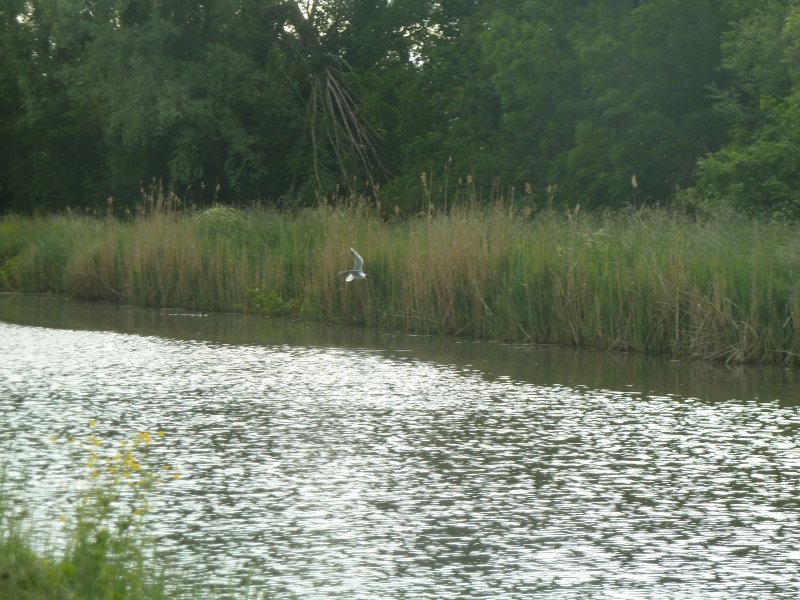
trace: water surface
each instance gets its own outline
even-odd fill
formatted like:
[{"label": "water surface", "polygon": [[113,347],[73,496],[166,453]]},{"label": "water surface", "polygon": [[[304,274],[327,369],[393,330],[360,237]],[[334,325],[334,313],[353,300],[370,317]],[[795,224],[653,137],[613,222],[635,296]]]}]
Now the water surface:
[{"label": "water surface", "polygon": [[28,493],[42,528],[57,536],[66,492],[82,471],[50,436],[85,436],[90,419],[98,421],[92,432],[109,439],[146,430],[167,432],[155,449],[183,476],[159,488],[149,516],[160,550],[186,574],[221,589],[248,576],[257,590],[278,598],[796,598],[800,592],[800,489],[800,416],[794,371],[674,362],[665,359],[450,340],[242,317],[83,304],[56,298],[0,295],[0,447],[15,476],[28,469]]}]

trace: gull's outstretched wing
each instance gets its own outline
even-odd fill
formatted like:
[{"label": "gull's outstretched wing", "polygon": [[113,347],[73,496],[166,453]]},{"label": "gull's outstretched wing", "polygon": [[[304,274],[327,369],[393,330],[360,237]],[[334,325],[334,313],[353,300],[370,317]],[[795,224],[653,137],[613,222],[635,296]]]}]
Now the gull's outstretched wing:
[{"label": "gull's outstretched wing", "polygon": [[355,260],[355,265],[354,270],[359,272],[363,272],[363,260],[356,250],[351,247],[350,249],[353,256]]}]

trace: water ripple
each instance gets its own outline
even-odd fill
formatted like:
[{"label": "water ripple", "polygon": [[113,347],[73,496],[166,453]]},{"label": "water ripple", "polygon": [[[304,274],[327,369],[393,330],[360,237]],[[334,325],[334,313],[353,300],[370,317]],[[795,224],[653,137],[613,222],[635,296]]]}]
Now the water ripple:
[{"label": "water ripple", "polygon": [[798,509],[800,466],[798,406],[762,401],[709,402],[677,396],[523,383],[507,377],[490,381],[479,372],[370,350],[281,345],[234,345],[98,332],[57,330],[0,323],[0,444],[14,480],[27,464],[29,493],[46,508],[39,518],[54,521],[66,486],[76,477],[76,466],[45,439],[50,435],[80,435],[89,419],[97,419],[99,433],[112,436],[159,428],[168,432],[164,458],[184,475],[154,497],[151,518],[160,549],[188,575],[222,587],[245,577],[273,597],[326,598],[732,598],[795,598],[800,593]]}]

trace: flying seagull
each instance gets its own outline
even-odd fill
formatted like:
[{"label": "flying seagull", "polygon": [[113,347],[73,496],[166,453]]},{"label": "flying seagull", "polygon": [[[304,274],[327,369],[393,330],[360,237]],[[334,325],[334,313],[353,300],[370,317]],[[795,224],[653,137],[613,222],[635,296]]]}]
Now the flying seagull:
[{"label": "flying seagull", "polygon": [[351,247],[350,250],[355,260],[355,265],[352,270],[342,271],[337,274],[340,276],[347,274],[345,281],[348,282],[358,279],[366,279],[367,275],[363,271],[363,260],[356,250]]}]

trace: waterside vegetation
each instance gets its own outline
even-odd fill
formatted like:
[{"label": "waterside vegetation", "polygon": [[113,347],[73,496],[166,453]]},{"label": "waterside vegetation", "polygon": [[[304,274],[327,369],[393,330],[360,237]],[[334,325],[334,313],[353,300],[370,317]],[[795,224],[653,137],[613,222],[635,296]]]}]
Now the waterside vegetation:
[{"label": "waterside vegetation", "polygon": [[[797,224],[763,222],[733,214],[700,219],[662,208],[587,214],[578,207],[566,212],[512,206],[508,201],[482,206],[467,202],[423,211],[410,220],[391,217],[377,205],[359,199],[290,212],[254,206],[243,210],[219,205],[200,212],[178,210],[158,197],[136,216],[119,219],[64,214],[35,217],[5,216],[0,221],[0,287],[10,291],[63,293],[78,298],[151,306],[176,306],[204,310],[245,311],[403,330],[520,342],[663,353],[678,357],[744,362],[795,364],[800,353],[800,228]],[[352,245],[363,255],[369,280],[345,284],[335,273],[350,266]]]},{"label": "waterside vegetation", "polygon": [[[47,518],[32,519],[29,505],[18,501],[24,495],[25,479],[8,482],[8,464],[0,475],[0,597],[18,600],[81,599],[112,600],[152,600],[197,596],[192,586],[181,583],[174,573],[169,573],[160,566],[145,518],[150,508],[148,501],[157,488],[181,477],[168,465],[155,465],[149,446],[160,443],[165,433],[138,432],[129,439],[110,440],[96,434],[92,419],[87,435],[50,436],[50,444],[63,447],[86,477],[79,477],[63,491],[68,508],[47,527]],[[56,547],[48,535],[63,529],[63,542]]]},{"label": "waterside vegetation", "polygon": [[21,600],[42,600],[71,598],[124,599],[157,599],[170,597],[156,569],[140,560],[144,552],[141,540],[129,534],[105,530],[89,530],[86,524],[75,530],[68,549],[62,555],[37,549],[32,530],[15,515],[10,515],[9,499],[0,495],[0,597]]}]

